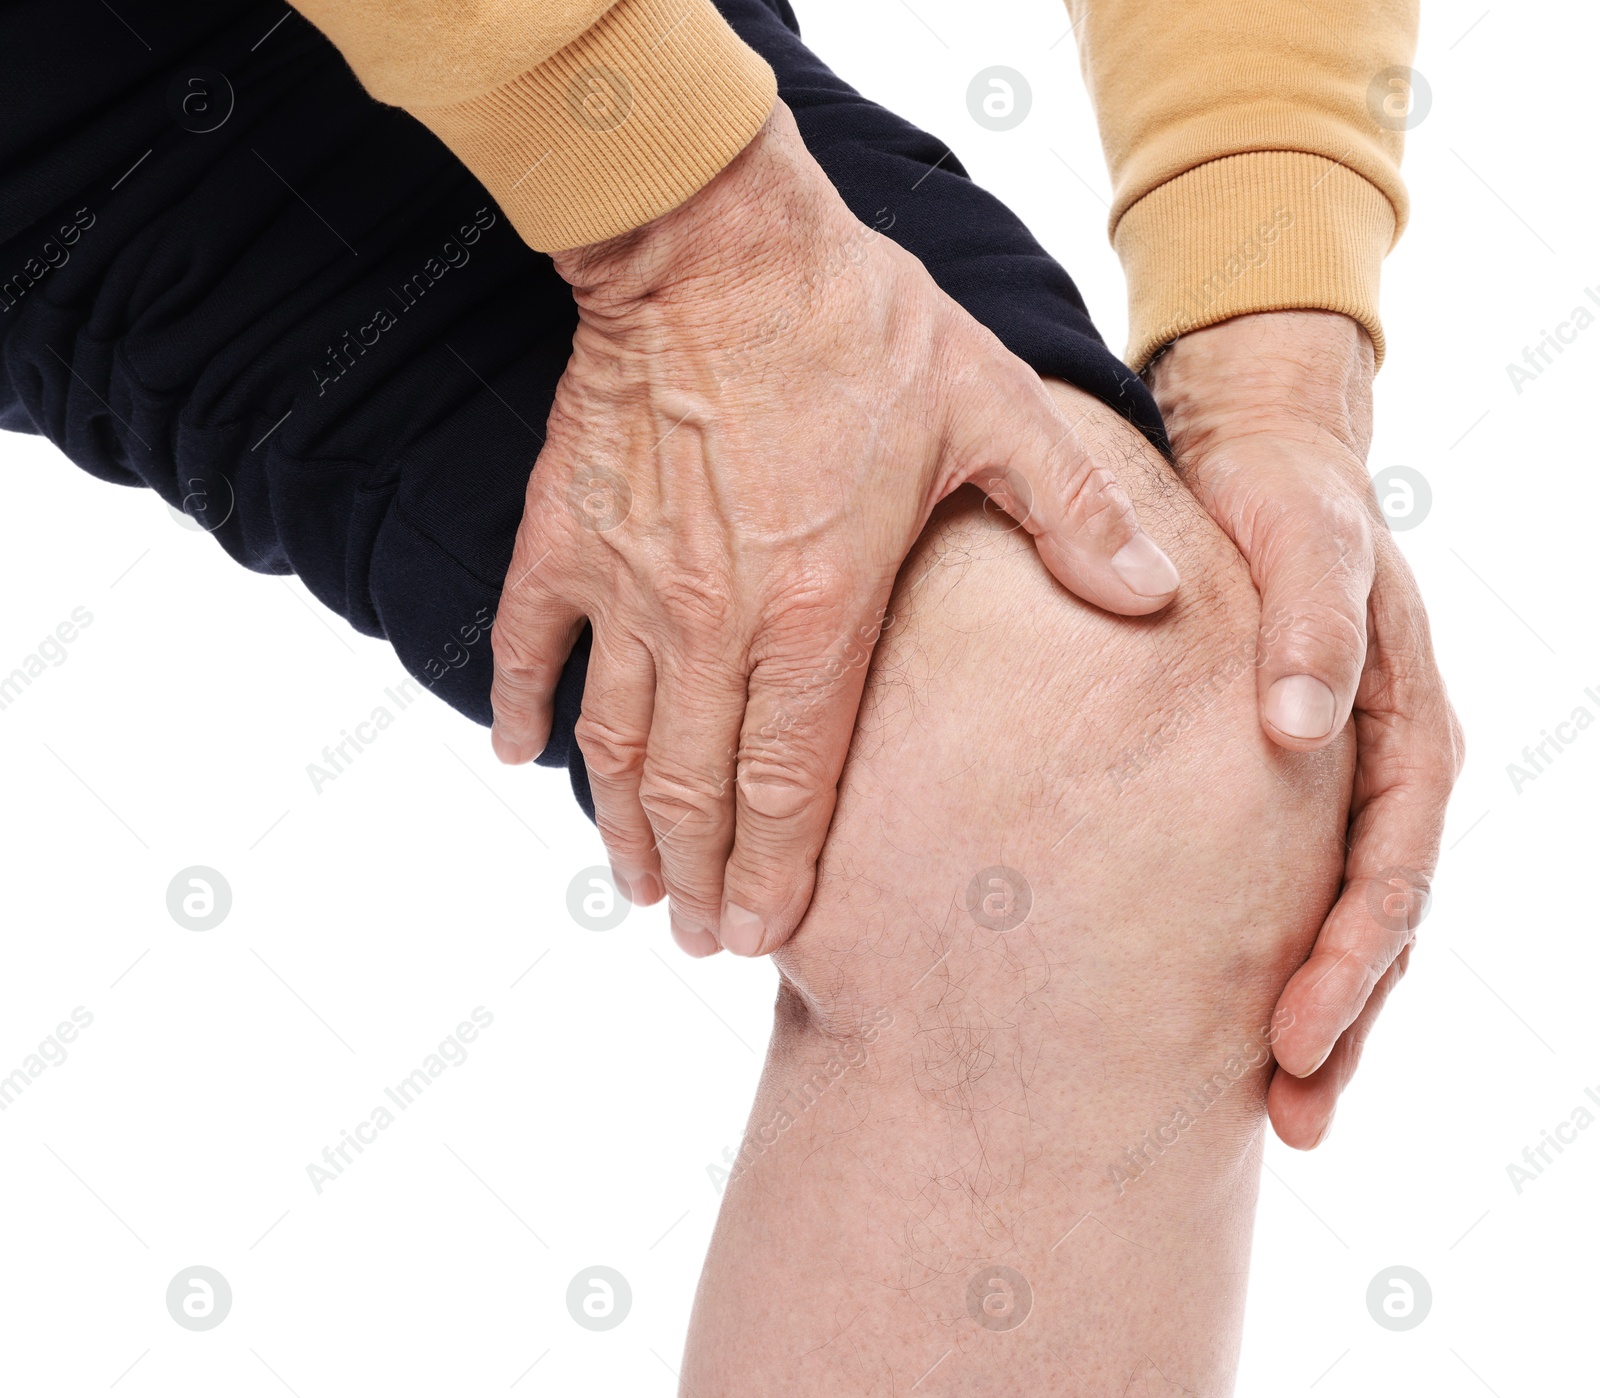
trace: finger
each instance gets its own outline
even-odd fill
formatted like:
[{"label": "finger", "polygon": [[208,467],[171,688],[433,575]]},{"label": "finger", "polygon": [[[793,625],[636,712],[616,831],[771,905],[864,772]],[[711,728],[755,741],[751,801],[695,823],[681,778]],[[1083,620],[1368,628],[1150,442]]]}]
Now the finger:
[{"label": "finger", "polygon": [[1414,935],[1424,914],[1450,791],[1463,759],[1459,729],[1434,666],[1425,617],[1406,573],[1391,583],[1386,566],[1373,597],[1374,658],[1358,692],[1356,712],[1357,763],[1345,887],[1324,925],[1310,958],[1289,981],[1278,1004],[1294,1021],[1274,1046],[1279,1063],[1291,1074],[1307,1077],[1325,1061],[1341,1035],[1360,1014],[1369,994]]},{"label": "finger", "polygon": [[[1059,411],[1039,379],[1029,372],[990,383],[1001,401],[981,413],[966,413],[954,423],[952,445],[964,468],[956,484],[971,481],[1034,536],[1040,555],[1059,582],[1084,599],[1120,615],[1145,615],[1163,608],[1179,587],[1179,573],[1164,551],[1141,526],[1132,501],[1114,473],[1118,453],[1153,452],[1135,430],[1118,420],[1109,426],[1102,420],[1110,411],[1087,395],[1061,396],[1059,400],[1078,416],[1074,419]],[[997,438],[995,423],[1008,424],[1003,438]]]},{"label": "finger", "polygon": [[1252,519],[1246,552],[1263,605],[1258,645],[1258,692],[1263,728],[1278,745],[1297,751],[1316,750],[1332,740],[1348,719],[1367,658],[1368,600],[1375,568],[1369,516],[1352,501],[1343,502],[1301,489],[1299,481],[1289,481],[1276,491],[1272,502]]},{"label": "finger", "polygon": [[491,698],[494,719],[490,737],[497,756],[505,763],[525,763],[539,756],[549,741],[553,715],[553,698],[563,667],[584,625],[585,616],[554,590],[553,579],[540,574],[541,563],[548,568],[550,549],[532,550],[536,541],[525,518],[490,635],[494,664]]},{"label": "finger", "polygon": [[682,927],[675,920],[671,926],[672,935],[677,945],[691,957],[702,958],[716,954],[722,950],[715,936],[708,931],[699,931]]},{"label": "finger", "polygon": [[652,905],[663,896],[654,833],[640,800],[640,787],[652,718],[655,683],[653,663],[647,649],[631,637],[612,638],[607,630],[596,632],[586,676],[581,712],[574,733],[584,761],[595,806],[596,822],[610,858],[613,874],[635,905]]},{"label": "finger", "polygon": [[716,934],[720,921],[723,873],[732,844],[734,819],[733,790],[736,747],[745,705],[745,681],[742,667],[704,658],[687,663],[657,654],[655,706],[640,786],[640,800],[651,825],[662,878],[671,901],[670,918],[680,946],[688,934]]},{"label": "finger", "polygon": [[1409,945],[1379,980],[1354,1023],[1342,1033],[1332,1053],[1315,1073],[1301,1079],[1277,1067],[1266,1094],[1268,1115],[1279,1138],[1294,1149],[1310,1150],[1321,1144],[1331,1128],[1340,1095],[1356,1073],[1366,1041],[1384,1004],[1404,973],[1409,957]]},{"label": "finger", "polygon": [[759,658],[752,671],[739,753],[734,846],[725,874],[720,937],[723,946],[741,956],[765,955],[785,943],[808,908],[815,881],[815,868],[835,806],[838,782],[854,728],[868,665],[884,623],[882,607],[830,628],[836,640],[823,651],[815,647]]}]

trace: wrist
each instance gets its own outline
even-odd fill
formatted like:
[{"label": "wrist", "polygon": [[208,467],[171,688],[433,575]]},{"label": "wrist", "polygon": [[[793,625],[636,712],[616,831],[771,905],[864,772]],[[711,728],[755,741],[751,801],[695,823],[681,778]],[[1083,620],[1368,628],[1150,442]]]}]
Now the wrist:
[{"label": "wrist", "polygon": [[1330,439],[1364,461],[1372,430],[1372,381],[1375,370],[1375,350],[1365,328],[1352,318],[1334,312],[1294,310],[1249,314],[1180,336],[1146,373],[1176,445],[1190,452],[1202,451],[1211,441],[1265,432],[1307,442]]},{"label": "wrist", "polygon": [[684,203],[640,227],[604,241],[551,254],[557,272],[572,285],[581,302],[627,301],[667,294],[693,284],[698,296],[710,295],[717,285],[737,281],[743,287],[772,275],[792,275],[794,268],[854,229],[864,233],[806,148],[789,111],[781,99],[753,138],[715,178]]}]

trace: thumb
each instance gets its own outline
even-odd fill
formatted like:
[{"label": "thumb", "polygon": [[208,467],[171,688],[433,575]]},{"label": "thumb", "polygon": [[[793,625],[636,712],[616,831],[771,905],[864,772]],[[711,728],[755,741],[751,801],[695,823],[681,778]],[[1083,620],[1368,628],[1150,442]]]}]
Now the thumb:
[{"label": "thumb", "polygon": [[1360,511],[1340,512],[1321,496],[1309,495],[1300,500],[1276,500],[1271,511],[1258,516],[1246,554],[1262,600],[1262,620],[1258,644],[1258,692],[1263,728],[1278,745],[1298,752],[1320,748],[1342,729],[1350,714],[1367,653],[1367,604],[1375,569],[1370,532]]},{"label": "thumb", "polygon": [[1139,434],[1098,400],[1077,392],[1064,401],[1078,414],[1077,422],[1057,410],[1041,382],[1029,372],[993,386],[1000,400],[957,424],[952,440],[959,460],[972,463],[955,483],[974,483],[1034,537],[1041,557],[1056,579],[1081,598],[1116,614],[1143,615],[1160,610],[1171,600],[1181,581],[1175,565],[1141,525],[1129,495],[1110,464],[1119,459],[1132,465],[1139,450],[1152,451]]}]

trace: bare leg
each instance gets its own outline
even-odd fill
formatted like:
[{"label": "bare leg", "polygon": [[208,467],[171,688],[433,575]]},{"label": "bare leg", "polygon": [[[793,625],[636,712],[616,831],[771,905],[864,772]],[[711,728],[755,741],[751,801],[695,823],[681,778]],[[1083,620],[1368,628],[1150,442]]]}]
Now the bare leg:
[{"label": "bare leg", "polygon": [[1347,742],[1317,756],[1292,756],[1270,746],[1257,727],[1253,657],[1259,605],[1241,561],[1157,461],[1128,435],[1127,454],[1146,459],[1137,505],[1188,581],[1172,611],[1135,623],[1081,605],[1051,581],[1024,536],[1001,529],[972,496],[949,503],[906,565],[877,657],[811,913],[779,959],[784,978],[766,1072],[701,1283],[682,1377],[692,1395],[1228,1394],[1235,1369],[1262,1139],[1273,1003],[1336,892],[1351,758]]}]

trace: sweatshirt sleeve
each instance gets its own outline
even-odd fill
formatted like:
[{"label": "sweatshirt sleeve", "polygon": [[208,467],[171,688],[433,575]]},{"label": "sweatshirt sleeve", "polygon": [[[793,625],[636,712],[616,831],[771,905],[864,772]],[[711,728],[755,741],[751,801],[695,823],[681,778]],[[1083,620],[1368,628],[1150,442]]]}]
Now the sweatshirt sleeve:
[{"label": "sweatshirt sleeve", "polygon": [[292,0],[293,5],[336,44],[368,92],[379,101],[405,108],[437,134],[486,186],[527,243],[542,252],[571,248],[627,232],[679,205],[712,180],[756,134],[776,101],[776,84],[770,66],[739,39],[709,0]]},{"label": "sweatshirt sleeve", "polygon": [[1379,265],[1407,221],[1407,195],[1399,174],[1404,128],[1415,121],[1411,69],[1418,20],[1416,0],[1067,0],[1114,185],[1109,233],[1128,277],[1130,305],[1129,363],[1139,371],[1176,336],[1245,313],[1284,309],[1320,309],[1345,313],[1367,327],[1381,363],[1385,344],[1378,314]]}]

